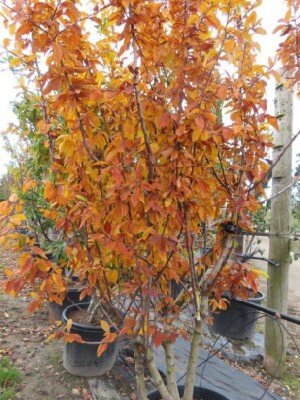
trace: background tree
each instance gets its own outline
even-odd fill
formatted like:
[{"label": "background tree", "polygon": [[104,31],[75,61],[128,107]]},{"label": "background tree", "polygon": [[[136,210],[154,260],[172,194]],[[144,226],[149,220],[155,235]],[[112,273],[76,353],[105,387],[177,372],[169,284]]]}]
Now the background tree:
[{"label": "background tree", "polygon": [[9,193],[17,193],[22,204],[26,219],[26,223],[23,228],[28,227],[34,235],[36,242],[46,251],[56,258],[56,260],[63,259],[65,252],[64,253],[65,242],[55,235],[55,240],[52,240],[54,224],[48,215],[51,214],[50,205],[44,198],[45,185],[44,184],[45,179],[52,179],[49,169],[50,164],[49,149],[45,144],[45,137],[38,132],[37,125],[42,117],[35,96],[33,92],[24,92],[20,95],[20,99],[13,104],[13,109],[17,122],[10,124],[3,136],[6,145],[6,149],[10,155],[9,174],[10,179],[9,184]]}]

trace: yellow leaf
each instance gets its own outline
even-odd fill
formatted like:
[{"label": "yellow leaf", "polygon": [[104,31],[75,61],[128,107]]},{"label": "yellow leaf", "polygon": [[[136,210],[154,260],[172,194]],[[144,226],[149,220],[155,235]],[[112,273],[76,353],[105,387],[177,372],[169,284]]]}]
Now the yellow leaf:
[{"label": "yellow leaf", "polygon": [[17,215],[13,215],[11,219],[11,221],[13,224],[17,224],[17,225],[21,223],[21,222],[26,220],[26,218],[24,214],[15,214]]},{"label": "yellow leaf", "polygon": [[224,43],[224,47],[226,51],[230,51],[229,52],[233,50],[235,46],[235,41],[232,39],[229,40]]},{"label": "yellow leaf", "polygon": [[23,193],[25,193],[29,190],[37,186],[37,182],[33,180],[28,180],[30,181],[25,181],[25,183],[23,185]]},{"label": "yellow leaf", "polygon": [[159,150],[160,148],[158,143],[156,142],[155,142],[151,144],[151,148],[154,154],[156,154]]},{"label": "yellow leaf", "polygon": [[165,201],[165,206],[168,207],[172,204],[173,199],[170,199],[170,198]]},{"label": "yellow leaf", "polygon": [[257,18],[257,14],[254,10],[247,18],[245,22],[245,29],[248,29],[248,27],[256,22]]},{"label": "yellow leaf", "polygon": [[198,14],[193,14],[191,15],[190,15],[187,21],[187,25],[190,26],[194,24],[195,24],[196,21],[200,19],[199,18]]},{"label": "yellow leaf", "polygon": [[45,195],[46,200],[51,200],[51,198],[55,195],[55,191],[53,185],[50,181],[46,181],[45,184],[44,197]]},{"label": "yellow leaf", "polygon": [[201,133],[199,129],[197,128],[195,128],[192,133],[192,142],[194,143],[198,141],[200,137]]},{"label": "yellow leaf", "polygon": [[11,202],[16,202],[18,199],[18,197],[16,193],[14,193],[10,195],[9,200]]},{"label": "yellow leaf", "polygon": [[66,329],[69,333],[70,331],[73,323],[72,319],[69,319],[67,320]]},{"label": "yellow leaf", "polygon": [[116,270],[108,270],[106,275],[107,277],[108,282],[114,284],[117,282],[118,276],[118,271]]},{"label": "yellow leaf", "polygon": [[80,200],[84,201],[85,202],[89,201],[88,200],[87,198],[81,195],[76,195],[75,197],[79,199]]},{"label": "yellow leaf", "polygon": [[104,320],[100,320],[100,325],[104,332],[106,333],[110,332],[110,327],[108,323]]},{"label": "yellow leaf", "polygon": [[4,270],[3,270],[5,274],[5,275],[9,277],[13,275],[13,274],[12,270],[8,268],[4,268]]},{"label": "yellow leaf", "polygon": [[257,27],[255,30],[256,33],[262,35],[266,35],[267,33],[265,29],[261,27]]},{"label": "yellow leaf", "polygon": [[64,137],[59,146],[59,152],[69,157],[73,155],[75,150],[75,144],[73,140],[69,137]]},{"label": "yellow leaf", "polygon": [[21,64],[21,60],[18,58],[13,58],[11,59],[10,60],[10,66],[12,67],[16,67],[20,65]]},{"label": "yellow leaf", "polygon": [[12,37],[15,33],[17,25],[15,24],[10,24],[9,29],[9,33]]},{"label": "yellow leaf", "polygon": [[65,285],[63,280],[62,279],[61,275],[57,274],[58,273],[53,273],[52,276],[53,282],[54,282],[56,286],[56,290],[59,292],[64,292],[65,290]]},{"label": "yellow leaf", "polygon": [[69,198],[70,194],[70,190],[68,185],[64,185],[63,187],[62,196],[67,199]]},{"label": "yellow leaf", "polygon": [[267,279],[269,278],[269,276],[267,272],[259,269],[253,268],[252,267],[251,272],[252,272]]},{"label": "yellow leaf", "polygon": [[201,131],[201,140],[204,141],[208,140],[210,136],[208,132],[207,131],[203,131],[202,133]]},{"label": "yellow leaf", "polygon": [[46,339],[46,343],[47,343],[55,339],[56,337],[56,333],[51,333],[53,334],[49,334]]},{"label": "yellow leaf", "polygon": [[101,84],[104,80],[104,76],[102,72],[100,71],[98,71],[96,75],[96,78],[95,79],[98,84]]},{"label": "yellow leaf", "polygon": [[3,40],[3,47],[7,48],[6,47],[10,44],[10,39],[6,38]]},{"label": "yellow leaf", "polygon": [[123,129],[125,137],[129,139],[130,140],[134,140],[134,136],[135,130],[134,126],[131,120],[127,120],[124,122]]},{"label": "yellow leaf", "polygon": [[36,60],[36,55],[31,55],[26,57],[26,62],[32,62]]}]

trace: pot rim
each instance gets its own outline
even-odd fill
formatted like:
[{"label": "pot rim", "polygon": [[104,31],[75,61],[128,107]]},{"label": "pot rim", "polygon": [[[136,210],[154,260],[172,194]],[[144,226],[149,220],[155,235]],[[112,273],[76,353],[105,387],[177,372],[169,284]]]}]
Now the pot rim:
[{"label": "pot rim", "polygon": [[[70,329],[74,328],[78,330],[80,330],[92,333],[99,333],[103,335],[104,331],[100,326],[96,326],[84,324],[83,323],[73,322],[72,324],[72,328]],[[87,309],[90,303],[88,302],[81,302],[79,303],[75,303],[70,305],[63,310],[62,315],[62,321],[63,323],[67,323],[68,317],[68,313],[73,310],[78,308]]]},{"label": "pot rim", "polygon": [[[248,297],[246,301],[256,302],[257,301],[261,301],[265,298],[265,294],[259,291],[256,292],[256,297]],[[221,295],[225,298],[229,300],[244,300],[240,297],[236,297],[232,296],[232,294],[228,292],[225,292]]]},{"label": "pot rim", "polygon": [[[202,392],[201,391],[203,390],[207,392],[211,392],[212,394],[216,394],[222,397],[223,397],[224,400],[229,400],[228,397],[227,397],[221,393],[220,393],[216,390],[201,386],[194,386],[194,390]],[[155,389],[153,390],[147,394],[147,396],[156,395],[154,394],[159,394],[159,390],[157,389]],[[177,385],[178,389],[181,391],[185,390],[184,389],[184,385]],[[197,394],[196,395],[197,397]]]}]

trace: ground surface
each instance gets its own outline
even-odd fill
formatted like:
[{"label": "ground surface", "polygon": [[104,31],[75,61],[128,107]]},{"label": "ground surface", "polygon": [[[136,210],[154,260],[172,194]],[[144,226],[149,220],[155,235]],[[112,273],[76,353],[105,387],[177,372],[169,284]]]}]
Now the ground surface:
[{"label": "ground surface", "polygon": [[[49,321],[48,310],[45,309],[38,312],[34,315],[30,315],[27,311],[28,301],[25,297],[13,298],[0,293],[0,356],[7,356],[12,362],[15,367],[21,372],[22,376],[20,384],[16,387],[16,399],[25,400],[68,400],[74,398],[87,400],[91,399],[89,388],[87,381],[73,376],[64,371],[61,360],[62,358],[62,344],[59,342],[46,342],[46,339],[49,334]],[[11,254],[8,256],[1,253],[1,265],[11,265],[13,262]],[[0,282],[3,277],[0,270]]]},{"label": "ground surface", "polygon": [[[75,377],[67,373],[62,367],[62,342],[45,342],[49,332],[49,319],[47,307],[33,315],[27,313],[28,300],[23,296],[14,299],[3,294],[0,288],[0,356],[7,356],[16,367],[21,371],[22,376],[20,384],[16,388],[16,400],[69,400],[73,399],[90,400],[91,396],[89,385],[87,380]],[[272,384],[270,389],[287,400],[300,400],[300,355],[297,354],[295,345],[290,341],[288,361],[288,372],[284,380],[271,381],[263,371],[261,362],[246,365],[240,362],[227,361],[260,382],[264,385]],[[121,400],[129,399],[136,400],[133,390],[132,354],[129,350],[124,351],[121,358],[109,376],[104,378],[114,388],[118,390]],[[289,312],[295,315],[300,316],[300,262],[298,261],[291,266],[291,289],[289,295],[290,303]],[[10,266],[14,264],[13,255],[0,253],[0,283],[3,278],[1,266]],[[289,325],[289,329],[299,347],[300,344],[300,332],[299,327]],[[263,322],[257,328],[263,333]],[[97,381],[94,385],[101,387],[101,381]],[[104,400],[103,396],[96,399]],[[113,398],[106,400],[118,400]]]},{"label": "ground surface", "polygon": [[[292,323],[287,323],[287,329],[289,333],[288,340],[287,371],[285,377],[281,380],[274,380],[267,376],[262,366],[262,362],[258,362],[253,365],[236,362],[232,364],[257,380],[264,385],[270,385],[270,389],[280,395],[285,399],[300,400],[300,355],[299,351],[300,347],[300,326]],[[288,296],[288,314],[300,318],[300,257],[296,261],[293,254],[291,254],[292,261],[290,266],[289,275],[289,291],[286,295]],[[263,256],[268,258],[269,239],[266,237],[260,237],[258,243],[255,241],[251,249],[258,248],[263,251]],[[255,266],[267,272],[267,263],[259,260],[252,261]],[[264,334],[264,318],[257,323],[257,330],[260,334]],[[267,291],[267,279],[263,278],[261,282],[261,290],[265,295]]]}]

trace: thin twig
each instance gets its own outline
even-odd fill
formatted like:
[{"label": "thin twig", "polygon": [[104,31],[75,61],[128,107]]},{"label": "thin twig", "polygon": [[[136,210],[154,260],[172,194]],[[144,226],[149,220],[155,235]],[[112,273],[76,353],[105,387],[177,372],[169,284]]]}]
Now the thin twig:
[{"label": "thin twig", "polygon": [[270,202],[269,201],[273,200],[278,197],[286,191],[292,187],[298,182],[294,181],[288,185],[279,191],[279,192],[272,196],[260,202],[260,204],[262,204],[266,202]]},{"label": "thin twig", "polygon": [[300,134],[300,129],[291,139],[282,149],[277,158],[272,164],[269,168],[265,173],[261,179],[257,181],[250,187],[248,191],[249,193],[254,189],[260,184],[269,176],[269,179],[267,180],[271,179],[271,172],[281,159],[287,150],[292,144]]}]

